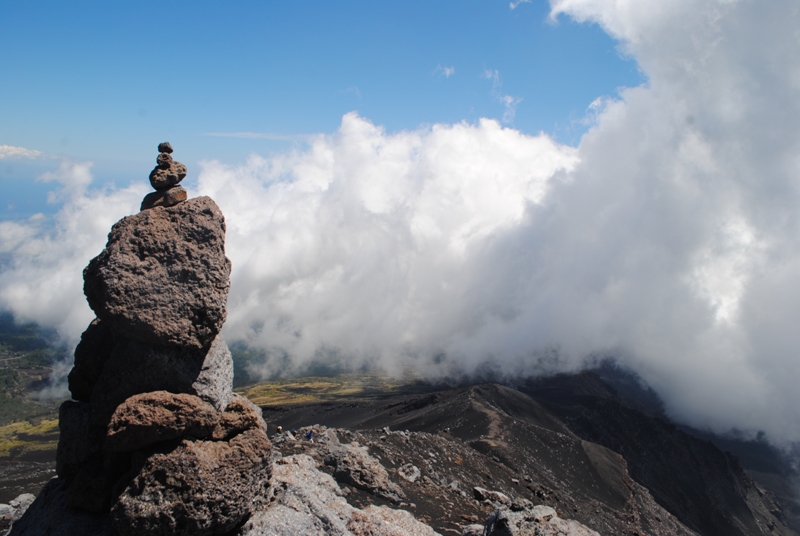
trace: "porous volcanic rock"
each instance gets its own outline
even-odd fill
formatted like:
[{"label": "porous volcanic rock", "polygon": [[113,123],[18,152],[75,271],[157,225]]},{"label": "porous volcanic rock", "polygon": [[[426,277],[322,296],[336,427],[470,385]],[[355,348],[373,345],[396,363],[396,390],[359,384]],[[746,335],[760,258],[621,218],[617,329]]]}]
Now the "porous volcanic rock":
[{"label": "porous volcanic rock", "polygon": [[218,421],[217,425],[212,433],[212,438],[216,440],[226,439],[234,434],[250,429],[260,429],[266,432],[266,424],[263,419],[261,409],[246,398],[235,393],[224,412],[218,414]]},{"label": "porous volcanic rock", "polygon": [[148,458],[138,476],[124,490],[111,510],[113,525],[121,536],[157,535],[186,536],[201,536],[220,535],[229,532],[247,516],[259,502],[259,498],[267,495],[272,472],[271,445],[263,429],[246,430],[229,441],[183,441],[180,446],[168,452],[154,454]]},{"label": "porous volcanic rock", "polygon": [[143,199],[139,210],[144,210],[158,206],[169,207],[176,205],[187,199],[188,195],[187,191],[181,186],[176,186],[163,190],[158,190],[146,195]]},{"label": "porous volcanic rock", "polygon": [[226,226],[223,215],[214,201],[207,197],[197,197],[170,207],[156,207],[122,219],[113,226],[105,250],[92,260],[84,271],[84,291],[90,306],[101,320],[118,333],[150,344],[196,348],[207,347],[219,332],[226,318],[226,304],[230,283],[231,262],[225,257],[224,244]]},{"label": "porous volcanic rock", "polygon": [[75,349],[74,360],[74,365],[68,376],[68,384],[73,400],[89,401],[94,387],[102,372],[105,362],[110,355],[118,339],[107,323],[95,319],[84,332],[81,336],[81,340]]},{"label": "porous volcanic rock", "polygon": [[186,394],[176,394],[163,391],[155,391],[132,396],[119,405],[112,416],[107,428],[107,434],[105,438],[105,449],[109,451],[122,452],[132,452],[160,442],[186,437],[203,438],[210,436],[218,424],[217,411],[210,404],[195,396]]},{"label": "porous volcanic rock", "polygon": [[218,336],[207,350],[186,349],[151,345],[128,339],[119,342],[107,361],[91,397],[93,423],[105,426],[118,406],[133,395],[155,391],[192,394],[211,404],[218,411],[224,410],[233,396],[232,386],[233,366],[230,352],[224,341]]}]

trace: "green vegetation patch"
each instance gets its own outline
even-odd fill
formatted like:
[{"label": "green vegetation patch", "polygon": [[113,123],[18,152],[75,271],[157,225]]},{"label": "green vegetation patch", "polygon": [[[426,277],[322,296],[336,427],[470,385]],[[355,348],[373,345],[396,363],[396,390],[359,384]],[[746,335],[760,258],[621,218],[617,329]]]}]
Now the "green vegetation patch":
[{"label": "green vegetation patch", "polygon": [[51,451],[56,451],[59,436],[58,419],[46,419],[35,423],[27,421],[11,423],[0,427],[0,457],[15,457],[34,452]]}]

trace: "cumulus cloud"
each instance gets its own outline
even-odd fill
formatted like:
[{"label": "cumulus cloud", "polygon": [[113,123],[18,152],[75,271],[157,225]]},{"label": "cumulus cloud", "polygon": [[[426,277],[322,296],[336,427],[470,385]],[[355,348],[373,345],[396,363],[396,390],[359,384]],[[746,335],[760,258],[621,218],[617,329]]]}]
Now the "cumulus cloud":
[{"label": "cumulus cloud", "polygon": [[[430,374],[474,371],[489,362],[507,375],[575,369],[598,357],[613,356],[639,373],[663,397],[671,415],[686,423],[718,429],[765,430],[773,440],[800,440],[799,332],[794,326],[800,306],[800,105],[800,58],[796,55],[799,10],[788,0],[765,3],[712,0],[552,0],[552,15],[601,25],[642,68],[648,83],[596,101],[588,116],[593,124],[576,148],[560,145],[545,135],[530,136],[487,119],[390,134],[356,114],[346,114],[337,132],[313,137],[306,146],[267,157],[254,155],[240,166],[206,161],[199,178],[199,193],[212,195],[226,213],[233,272],[226,337],[259,347],[300,367],[314,360],[339,360],[352,368],[371,363],[389,370],[411,366]],[[91,318],[81,294],[81,268],[100,251],[112,221],[135,210],[147,184],[123,190],[92,191],[79,167],[66,165],[60,176],[65,203],[53,223],[38,219],[0,223],[0,254],[10,259],[0,275],[0,304],[21,316],[57,326],[76,337]],[[487,71],[486,78],[499,84],[499,72]]]},{"label": "cumulus cloud", "polygon": [[82,293],[82,271],[89,259],[101,252],[111,225],[123,216],[135,212],[148,189],[144,183],[119,190],[102,189],[88,190],[91,180],[90,163],[63,161],[57,171],[44,175],[41,179],[56,181],[61,185],[53,197],[64,204],[53,219],[39,214],[23,221],[0,221],[0,258],[4,261],[0,266],[0,308],[13,311],[18,320],[29,320],[56,327],[69,343],[74,344],[93,316]]},{"label": "cumulus cloud", "polygon": [[0,160],[9,159],[34,159],[42,156],[41,152],[37,150],[26,149],[26,148],[7,145],[0,145]]}]

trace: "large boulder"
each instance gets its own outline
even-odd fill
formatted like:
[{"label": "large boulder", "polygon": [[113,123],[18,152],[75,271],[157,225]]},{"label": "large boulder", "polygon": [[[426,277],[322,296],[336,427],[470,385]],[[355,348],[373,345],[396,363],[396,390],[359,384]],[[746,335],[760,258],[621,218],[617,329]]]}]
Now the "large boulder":
[{"label": "large boulder", "polygon": [[108,425],[105,440],[105,449],[110,452],[130,452],[175,439],[201,439],[226,440],[241,432],[252,429],[266,430],[266,425],[261,417],[261,410],[241,395],[234,395],[225,412],[218,412],[210,404],[195,396],[186,394],[176,394],[163,391],[157,391],[132,396],[117,407]]},{"label": "large boulder", "polygon": [[229,441],[184,441],[175,449],[149,456],[139,474],[124,490],[111,510],[113,525],[121,536],[159,535],[180,536],[205,536],[226,534],[243,521],[268,494],[272,475],[271,445],[264,431],[259,428],[238,434]]},{"label": "large boulder", "polygon": [[92,260],[84,271],[84,291],[90,306],[100,318],[118,333],[150,344],[197,348],[207,347],[218,334],[225,320],[231,265],[224,252],[225,224],[223,215],[213,200],[207,197],[197,197],[170,207],[156,207],[122,219],[113,226],[105,250]]},{"label": "large boulder", "polygon": [[176,394],[163,391],[155,391],[132,396],[119,405],[112,416],[107,428],[105,443],[106,450],[114,452],[132,452],[165,441],[181,438],[204,438],[210,436],[218,424],[217,411],[210,404],[195,396],[187,394]]},{"label": "large boulder", "polygon": [[223,339],[217,338],[208,350],[183,349],[151,345],[132,340],[123,340],[118,343],[108,360],[92,394],[91,400],[93,424],[106,426],[118,405],[134,395],[154,391],[163,391],[192,394],[211,404],[218,411],[223,411],[233,397],[232,385],[233,369],[231,354]]},{"label": "large boulder", "polygon": [[87,402],[66,401],[59,407],[59,439],[56,458],[56,471],[59,477],[72,478],[77,474],[80,467],[90,456],[99,452],[101,435],[97,433],[99,429],[93,429],[91,422],[91,413],[90,406]]}]

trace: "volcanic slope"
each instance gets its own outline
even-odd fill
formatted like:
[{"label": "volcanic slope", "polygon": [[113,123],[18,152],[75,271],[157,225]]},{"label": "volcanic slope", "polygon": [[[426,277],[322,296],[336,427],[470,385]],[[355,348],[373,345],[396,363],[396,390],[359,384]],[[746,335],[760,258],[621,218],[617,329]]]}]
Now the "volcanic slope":
[{"label": "volcanic slope", "polygon": [[778,533],[786,528],[787,517],[773,495],[748,476],[735,456],[718,448],[710,441],[691,436],[678,428],[662,416],[650,413],[641,405],[621,397],[594,372],[586,372],[575,375],[560,375],[544,379],[529,380],[520,387],[582,439],[601,445],[621,454],[627,462],[629,471],[634,480],[647,487],[657,502],[674,514],[686,525],[701,534],[712,536],[731,536]]},{"label": "volcanic slope", "polygon": [[[489,505],[475,501],[472,490],[475,486],[500,492],[514,499],[552,506],[564,517],[573,518],[603,534],[696,535],[655,502],[647,490],[630,478],[624,458],[605,447],[580,439],[542,405],[519,391],[495,384],[488,384],[426,394],[347,402],[262,407],[264,417],[273,431],[278,424],[286,430],[317,424],[351,431],[339,431],[339,435],[356,434],[358,443],[369,447],[415,506],[412,512],[440,531],[486,514]],[[413,483],[398,477],[400,468],[408,464],[420,468],[421,478]],[[297,452],[316,448],[298,433],[298,442],[286,451]],[[287,449],[286,442],[276,441],[278,448]]]}]

